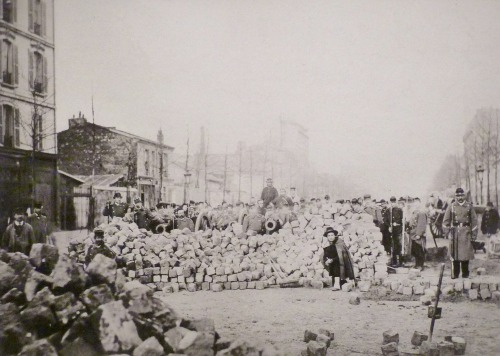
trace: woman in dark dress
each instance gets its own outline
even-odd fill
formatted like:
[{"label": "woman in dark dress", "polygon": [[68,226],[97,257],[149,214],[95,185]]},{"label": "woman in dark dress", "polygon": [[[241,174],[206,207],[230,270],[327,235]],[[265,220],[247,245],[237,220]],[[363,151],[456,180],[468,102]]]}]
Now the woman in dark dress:
[{"label": "woman in dark dress", "polygon": [[[327,227],[323,235],[330,241],[330,246],[324,248],[324,252],[323,261],[326,268],[327,268],[332,279],[332,290],[340,290],[345,283],[347,283],[347,278],[355,280],[352,258],[346,246],[342,240],[339,241],[338,232],[331,227]],[[339,280],[339,287],[337,287],[336,280]]]}]

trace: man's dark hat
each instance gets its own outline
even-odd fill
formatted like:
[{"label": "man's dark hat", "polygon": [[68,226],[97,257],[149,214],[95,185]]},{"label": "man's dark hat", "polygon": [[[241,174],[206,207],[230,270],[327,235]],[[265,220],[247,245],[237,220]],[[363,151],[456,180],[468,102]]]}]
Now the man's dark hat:
[{"label": "man's dark hat", "polygon": [[330,199],[330,196],[329,195],[325,195],[324,199]]},{"label": "man's dark hat", "polygon": [[385,203],[387,202],[383,199],[378,202],[381,204]]},{"label": "man's dark hat", "polygon": [[94,236],[104,236],[104,230],[102,228],[98,227],[94,229]]},{"label": "man's dark hat", "polygon": [[296,190],[296,188],[292,186],[290,189],[291,190]]},{"label": "man's dark hat", "polygon": [[338,231],[334,229],[332,228],[334,227],[327,227],[323,235],[325,237],[330,233],[334,233],[336,237],[337,235],[338,237]]},{"label": "man's dark hat", "polygon": [[122,198],[122,197],[121,193],[117,192],[116,192],[113,197],[114,198]]},{"label": "man's dark hat", "polygon": [[492,207],[494,206],[492,202],[488,202],[487,205],[487,206]]},{"label": "man's dark hat", "polygon": [[135,198],[134,201],[134,203],[142,203],[141,199],[139,198]]},{"label": "man's dark hat", "polygon": [[465,195],[465,193],[463,189],[461,188],[457,188],[455,194],[457,196]]},{"label": "man's dark hat", "polygon": [[26,214],[26,209],[22,207],[17,207],[13,209],[13,213],[15,214],[22,215]]},{"label": "man's dark hat", "polygon": [[390,198],[390,202],[396,202],[397,200],[395,196],[391,196]]},{"label": "man's dark hat", "polygon": [[304,203],[305,201],[304,197],[303,199],[302,197],[300,200],[301,203]]},{"label": "man's dark hat", "polygon": [[34,204],[34,208],[37,209],[41,209],[43,205],[41,202],[35,202]]}]

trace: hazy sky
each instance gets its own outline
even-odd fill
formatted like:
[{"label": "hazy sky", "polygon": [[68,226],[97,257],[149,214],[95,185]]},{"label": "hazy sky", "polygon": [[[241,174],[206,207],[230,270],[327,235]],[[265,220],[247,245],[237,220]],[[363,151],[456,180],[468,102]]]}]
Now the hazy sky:
[{"label": "hazy sky", "polygon": [[91,96],[93,91],[96,123],[116,127],[153,139],[159,127],[163,128],[167,143],[184,153],[188,125],[193,139],[198,139],[200,125],[208,127],[212,149],[222,152],[228,143],[230,151],[238,140],[260,141],[279,118],[293,120],[307,127],[310,138],[310,157],[319,169],[347,177],[376,196],[419,194],[427,190],[434,174],[446,154],[461,151],[465,127],[479,107],[500,107],[500,1],[284,1],[250,1],[56,0],[56,90],[58,130],[67,129],[67,119],[80,111],[91,118]]}]

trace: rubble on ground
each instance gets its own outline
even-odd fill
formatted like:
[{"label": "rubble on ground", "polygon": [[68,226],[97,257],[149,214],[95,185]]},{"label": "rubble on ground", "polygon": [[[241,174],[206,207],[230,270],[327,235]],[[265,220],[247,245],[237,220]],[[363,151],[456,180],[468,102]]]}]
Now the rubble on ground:
[{"label": "rubble on ground", "polygon": [[[261,345],[244,338],[231,341],[221,340],[211,319],[192,320],[181,317],[162,299],[155,297],[152,290],[136,280],[128,280],[113,260],[101,255],[97,256],[86,271],[77,262],[65,255],[56,255],[48,245],[34,245],[29,257],[19,253],[9,253],[0,249],[0,346],[0,355],[88,356],[111,354],[124,354],[136,356],[177,354],[188,355],[247,355],[260,354],[279,356],[285,354],[273,346]],[[50,261],[49,265],[42,265],[40,261]]]},{"label": "rubble on ground", "polygon": [[[242,226],[236,223],[224,231],[212,230],[192,232],[187,229],[158,234],[138,228],[136,224],[114,219],[110,224],[102,225],[106,233],[105,240],[123,263],[127,276],[149,286],[154,289],[172,292],[183,290],[193,291],[202,290],[220,291],[224,289],[263,289],[270,286],[293,280],[304,286],[322,287],[331,284],[331,278],[322,263],[323,248],[330,244],[323,235],[326,225],[342,231],[342,237],[353,258],[355,275],[363,280],[381,280],[387,276],[387,257],[381,244],[382,236],[379,229],[375,226],[371,214],[353,212],[349,205],[332,204],[329,208],[316,215],[308,214],[300,215],[297,220],[285,225],[279,232],[268,235],[258,235],[242,232]],[[83,240],[73,240],[70,244],[71,255],[83,263],[85,251],[92,242],[92,234]]]}]

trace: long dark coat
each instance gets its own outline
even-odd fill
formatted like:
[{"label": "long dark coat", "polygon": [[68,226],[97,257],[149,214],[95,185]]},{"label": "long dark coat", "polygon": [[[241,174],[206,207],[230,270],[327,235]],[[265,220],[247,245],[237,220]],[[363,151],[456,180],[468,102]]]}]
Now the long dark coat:
[{"label": "long dark coat", "polygon": [[335,277],[340,277],[341,280],[345,280],[348,278],[353,279],[355,278],[352,259],[350,254],[346,246],[342,241],[338,240],[335,244],[335,242],[329,246],[324,248],[324,252],[323,261],[325,264],[327,259],[331,259],[334,261],[330,265],[325,267],[329,270],[330,276]]},{"label": "long dark coat", "polygon": [[450,254],[453,260],[462,261],[466,261],[474,259],[474,251],[472,245],[472,238],[473,234],[477,237],[477,216],[471,203],[467,202],[461,205],[457,202],[453,202],[446,210],[443,221],[444,232],[446,233],[450,232]]}]

